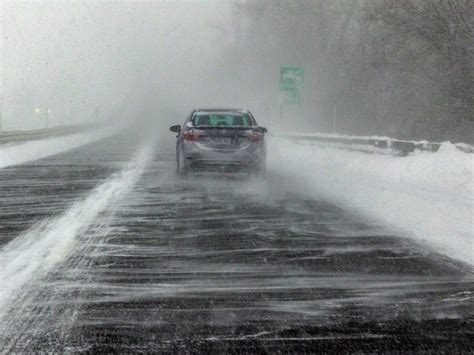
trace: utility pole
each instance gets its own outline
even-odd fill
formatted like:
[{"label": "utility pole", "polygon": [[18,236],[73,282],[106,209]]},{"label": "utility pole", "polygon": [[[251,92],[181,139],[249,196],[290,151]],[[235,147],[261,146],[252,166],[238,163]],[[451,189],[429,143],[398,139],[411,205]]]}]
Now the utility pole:
[{"label": "utility pole", "polygon": [[94,125],[97,127],[101,126],[100,125],[100,106],[96,106],[95,109],[95,120]]},{"label": "utility pole", "polygon": [[283,106],[280,100],[279,107],[279,123],[282,124],[282,114]]},{"label": "utility pole", "polygon": [[[0,132],[3,132],[3,95],[4,94],[0,93]],[[0,9],[1,11],[1,7],[0,5]]]},{"label": "utility pole", "polygon": [[49,107],[46,107],[46,128],[49,128],[49,115],[50,111]]},{"label": "utility pole", "polygon": [[336,131],[336,120],[337,104],[337,99],[334,104],[333,111],[333,132],[335,135]]}]

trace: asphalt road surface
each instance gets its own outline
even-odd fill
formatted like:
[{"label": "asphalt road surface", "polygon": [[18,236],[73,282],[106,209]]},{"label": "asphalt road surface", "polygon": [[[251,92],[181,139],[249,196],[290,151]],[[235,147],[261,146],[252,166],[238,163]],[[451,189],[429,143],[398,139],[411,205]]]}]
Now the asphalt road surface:
[{"label": "asphalt road surface", "polygon": [[54,352],[207,351],[268,352],[417,350],[473,351],[473,271],[468,265],[428,251],[405,238],[323,200],[310,198],[272,171],[271,165],[264,179],[201,174],[180,180],[174,172],[174,147],[139,143],[127,136],[119,136],[66,153],[31,163],[0,170],[0,276],[0,350],[19,352],[49,351]]}]

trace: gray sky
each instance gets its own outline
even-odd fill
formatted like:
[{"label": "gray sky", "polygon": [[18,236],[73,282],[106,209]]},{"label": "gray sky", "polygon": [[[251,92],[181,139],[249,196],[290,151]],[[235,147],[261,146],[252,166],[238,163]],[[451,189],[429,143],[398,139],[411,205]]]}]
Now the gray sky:
[{"label": "gray sky", "polygon": [[207,81],[206,90],[211,94],[209,78],[214,64],[229,42],[229,16],[228,5],[215,2],[189,2],[185,3],[167,2],[144,3],[136,2],[113,3],[109,2],[26,2],[6,1],[3,5],[3,81],[4,91],[3,114],[3,126],[4,130],[41,128],[45,125],[48,108],[50,125],[66,124],[94,120],[98,115],[100,119],[122,119],[139,106],[159,107],[167,109],[177,102],[178,111],[191,109],[193,105],[201,102],[208,104],[202,97],[203,83]]}]

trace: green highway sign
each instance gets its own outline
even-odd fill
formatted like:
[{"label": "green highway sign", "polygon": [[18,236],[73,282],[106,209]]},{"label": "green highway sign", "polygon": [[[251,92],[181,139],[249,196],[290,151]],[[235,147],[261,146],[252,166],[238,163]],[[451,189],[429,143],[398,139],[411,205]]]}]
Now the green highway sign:
[{"label": "green highway sign", "polygon": [[304,78],[304,69],[301,67],[296,67],[282,66],[280,70],[280,89],[285,103],[300,104],[302,101],[302,94]]}]

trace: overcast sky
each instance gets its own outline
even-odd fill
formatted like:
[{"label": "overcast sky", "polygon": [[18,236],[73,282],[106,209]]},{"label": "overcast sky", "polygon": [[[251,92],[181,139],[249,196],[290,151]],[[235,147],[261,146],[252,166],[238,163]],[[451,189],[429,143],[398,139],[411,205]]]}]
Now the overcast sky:
[{"label": "overcast sky", "polygon": [[195,104],[199,93],[213,86],[210,81],[212,66],[230,42],[228,5],[208,2],[189,2],[185,3],[167,2],[143,3],[77,2],[49,3],[6,1],[3,5],[3,84],[4,88],[3,121],[4,130],[43,128],[48,118],[51,125],[66,124],[99,119],[122,118],[144,103],[152,107],[166,104],[167,108],[172,107],[174,102],[179,101],[178,110],[188,111]]}]

